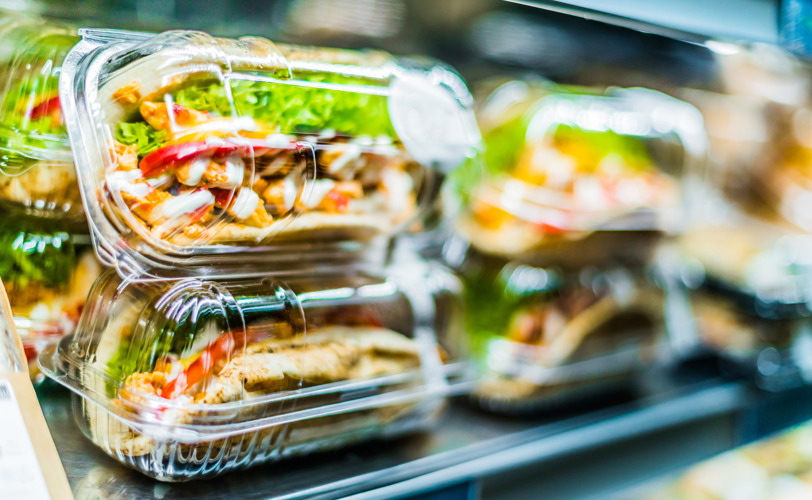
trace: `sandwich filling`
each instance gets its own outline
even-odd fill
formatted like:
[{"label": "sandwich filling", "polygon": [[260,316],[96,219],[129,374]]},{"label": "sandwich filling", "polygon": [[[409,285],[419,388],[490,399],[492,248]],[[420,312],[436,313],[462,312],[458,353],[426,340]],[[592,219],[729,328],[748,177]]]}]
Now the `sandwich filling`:
[{"label": "sandwich filling", "polygon": [[[322,85],[324,78],[314,74],[309,81],[283,82],[236,80],[186,83],[142,97],[138,81],[114,90],[112,100],[122,106],[137,107],[137,116],[115,124],[113,148],[114,168],[106,174],[106,193],[120,208],[133,214],[135,223],[147,230],[152,237],[178,245],[261,242],[272,236],[297,233],[304,238],[306,231],[326,227],[359,226],[379,232],[410,219],[416,212],[420,168],[397,139],[388,116],[386,97],[341,89],[342,85],[360,84],[347,76]],[[278,224],[295,213],[291,224]]]}]

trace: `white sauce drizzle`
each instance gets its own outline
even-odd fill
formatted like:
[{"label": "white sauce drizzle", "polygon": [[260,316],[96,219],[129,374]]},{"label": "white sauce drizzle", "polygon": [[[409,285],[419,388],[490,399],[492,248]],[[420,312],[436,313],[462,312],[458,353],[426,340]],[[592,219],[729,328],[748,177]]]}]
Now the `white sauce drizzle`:
[{"label": "white sauce drizzle", "polygon": [[158,210],[152,211],[158,216],[154,218],[164,217],[171,220],[186,214],[192,213],[201,208],[206,206],[213,205],[215,200],[213,194],[206,190],[201,190],[182,194],[163,203]]},{"label": "white sauce drizzle", "polygon": [[260,202],[259,196],[250,188],[243,188],[238,191],[237,197],[235,197],[230,210],[231,214],[236,218],[241,220],[247,218],[253,214]]},{"label": "white sauce drizzle", "polygon": [[311,209],[317,207],[335,186],[335,182],[330,179],[321,179],[313,181],[313,185],[309,192],[309,196],[305,199],[303,197],[302,202],[305,207]]},{"label": "white sauce drizzle", "polygon": [[110,189],[115,191],[124,192],[136,197],[142,198],[148,196],[152,189],[146,182],[135,182],[143,178],[140,171],[136,169],[128,171],[115,171],[107,176],[107,182]]},{"label": "white sauce drizzle", "polygon": [[210,161],[209,157],[198,157],[191,162],[188,169],[188,173],[185,180],[178,179],[182,183],[189,186],[195,186],[199,185],[209,165]]}]

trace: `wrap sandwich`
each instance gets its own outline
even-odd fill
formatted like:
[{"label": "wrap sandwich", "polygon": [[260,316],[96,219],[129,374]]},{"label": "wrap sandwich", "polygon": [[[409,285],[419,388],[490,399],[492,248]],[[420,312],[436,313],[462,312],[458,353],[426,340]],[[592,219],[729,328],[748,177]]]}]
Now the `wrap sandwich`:
[{"label": "wrap sandwich", "polygon": [[[564,90],[546,97],[523,100],[514,96],[516,85],[505,84],[487,102],[480,123],[483,132],[485,169],[483,177],[477,176],[478,168],[461,169],[454,174],[454,189],[463,208],[458,219],[458,230],[480,250],[495,255],[516,257],[543,253],[546,259],[566,260],[565,256],[582,247],[615,255],[622,255],[631,232],[656,233],[663,229],[679,203],[680,191],[677,173],[660,165],[665,159],[657,143],[666,141],[610,124],[624,119],[639,125],[646,122],[645,114],[630,103],[615,97],[567,94]],[[615,236],[594,235],[605,230],[621,231]],[[503,102],[502,119],[493,104]],[[592,122],[577,117],[592,113]],[[657,235],[644,234],[649,239]]]},{"label": "wrap sandwich", "polygon": [[391,232],[416,216],[422,198],[431,188],[430,170],[413,159],[396,132],[390,115],[394,60],[382,54],[329,50],[298,50],[257,39],[242,42],[218,40],[218,50],[229,52],[230,72],[223,72],[204,57],[207,52],[169,47],[119,68],[98,90],[103,120],[110,130],[110,165],[105,171],[107,207],[137,233],[174,247],[224,244],[258,245],[270,241],[364,239]]},{"label": "wrap sandwich", "polygon": [[0,28],[0,43],[3,53],[0,57],[0,76],[4,82],[0,102],[0,200],[6,205],[39,216],[80,218],[82,214],[81,200],[58,94],[58,82],[60,67],[68,51],[79,39],[73,29],[41,20],[19,19],[5,22]]},{"label": "wrap sandwich", "polygon": [[9,297],[16,327],[22,338],[32,377],[37,377],[36,356],[44,345],[72,332],[77,324],[88,293],[101,268],[92,251],[88,242],[81,243],[81,238],[55,228],[52,222],[44,222],[23,217],[8,220],[0,225],[0,276]]},{"label": "wrap sandwich", "polygon": [[[557,400],[579,399],[578,395],[609,384],[627,384],[633,375],[653,364],[659,354],[663,301],[660,292],[627,272],[618,270],[593,274],[587,271],[578,276],[568,276],[553,270],[509,265],[502,268],[497,278],[480,276],[468,281],[468,329],[473,338],[474,352],[483,364],[486,374],[474,393],[482,405],[498,411],[519,411],[535,409],[542,405],[554,405]],[[485,298],[475,299],[469,295],[481,294],[486,282],[491,290]],[[485,301],[492,305],[488,310],[483,309]]]}]

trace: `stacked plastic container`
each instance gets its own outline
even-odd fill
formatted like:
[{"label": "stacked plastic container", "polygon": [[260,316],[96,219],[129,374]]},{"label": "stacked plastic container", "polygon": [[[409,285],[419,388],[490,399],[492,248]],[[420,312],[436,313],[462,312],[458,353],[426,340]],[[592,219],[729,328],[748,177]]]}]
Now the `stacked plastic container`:
[{"label": "stacked plastic container", "polygon": [[810,344],[809,318],[812,313],[812,290],[810,284],[812,239],[810,235],[808,159],[812,150],[809,143],[810,111],[808,100],[809,75],[801,62],[774,48],[757,46],[739,53],[719,57],[723,95],[707,91],[683,90],[681,94],[703,113],[709,139],[710,187],[701,221],[684,233],[666,255],[663,267],[674,297],[675,315],[691,319],[672,324],[679,337],[694,338],[699,347],[698,352],[720,358],[723,369],[750,376],[758,386],[770,390],[782,390],[812,381],[812,371],[806,362]]},{"label": "stacked plastic container", "polygon": [[462,274],[466,287],[466,320],[470,351],[481,367],[482,378],[475,395],[482,406],[497,411],[518,412],[533,411],[631,386],[640,372],[669,357],[670,344],[665,334],[664,298],[648,270],[655,248],[666,236],[679,232],[689,216],[691,190],[705,152],[701,115],[689,105],[659,93],[642,89],[613,89],[603,92],[586,89],[565,89],[523,81],[506,81],[483,101],[478,115],[485,145],[483,176],[473,164],[454,173],[447,192],[460,208],[456,220],[458,238],[446,247],[446,258]]},{"label": "stacked plastic container", "polygon": [[445,269],[410,258],[388,267],[386,249],[395,236],[419,222],[445,172],[476,154],[479,137],[466,86],[453,71],[439,64],[396,59],[388,54],[280,45],[261,38],[220,39],[198,32],[168,32],[157,36],[108,30],[84,30],[62,69],[60,93],[94,248],[109,270],[98,277],[76,332],[39,356],[45,373],[74,391],[74,414],[85,435],[112,457],[152,477],[170,482],[207,477],[269,460],[339,447],[356,441],[397,435],[431,425],[442,409],[453,364],[453,348],[441,345],[437,336],[453,336],[457,327],[456,281]]},{"label": "stacked plastic container", "polygon": [[10,299],[16,325],[22,338],[34,381],[40,379],[35,362],[37,352],[46,344],[72,332],[76,324],[90,286],[101,269],[93,257],[82,211],[79,191],[57,91],[60,67],[68,51],[78,40],[75,30],[38,19],[12,18],[0,24],[0,209],[3,218],[0,248],[0,272]]}]

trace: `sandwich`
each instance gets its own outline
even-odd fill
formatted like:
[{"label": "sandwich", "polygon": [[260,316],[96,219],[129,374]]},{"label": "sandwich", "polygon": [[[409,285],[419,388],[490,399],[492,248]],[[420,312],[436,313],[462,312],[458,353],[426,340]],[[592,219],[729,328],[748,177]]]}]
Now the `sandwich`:
[{"label": "sandwich", "polygon": [[[100,88],[103,118],[111,130],[110,155],[113,160],[105,174],[104,205],[121,216],[132,230],[150,239],[176,246],[228,244],[253,245],[275,240],[318,240],[363,239],[387,232],[413,218],[418,211],[418,194],[428,188],[425,171],[411,156],[395,133],[387,105],[386,80],[316,71],[298,71],[291,79],[279,77],[279,68],[242,68],[259,76],[231,73],[228,77],[178,65],[169,73],[173,51],[158,52],[125,67]],[[254,54],[255,66],[269,62]],[[254,43],[248,53],[261,52]]]},{"label": "sandwich", "polygon": [[81,202],[57,89],[60,65],[68,51],[79,39],[69,28],[29,21],[15,21],[0,27],[0,36],[10,52],[1,72],[5,85],[0,103],[0,192],[0,199],[9,206],[22,207],[27,211],[39,215],[53,215],[77,217],[81,215]]},{"label": "sandwich", "polygon": [[546,289],[518,290],[514,287],[536,282],[528,266],[520,266],[504,276],[512,276],[499,292],[490,292],[493,313],[472,311],[469,304],[469,327],[474,335],[475,349],[484,362],[488,373],[476,390],[477,397],[488,407],[498,408],[506,404],[532,405],[548,401],[552,396],[572,394],[589,385],[608,381],[625,380],[654,361],[662,317],[662,296],[648,288],[626,281],[612,282],[611,273],[594,277],[587,286],[569,278],[555,282],[555,273],[547,271]]},{"label": "sandwich", "polygon": [[[566,98],[553,95],[537,101],[524,102],[522,114],[512,105],[501,121],[492,116],[483,125],[485,175],[476,175],[475,166],[455,172],[459,200],[465,207],[458,221],[458,229],[480,250],[494,255],[513,256],[543,252],[557,259],[572,252],[573,245],[609,249],[611,254],[623,254],[610,237],[600,238],[593,233],[603,230],[624,231],[616,240],[624,241],[630,230],[658,231],[662,224],[661,213],[678,205],[679,187],[677,180],[660,168],[642,137],[617,133],[612,128],[590,129],[562,117],[559,124],[556,115],[558,108],[579,106],[578,96]],[[613,110],[602,103],[595,106],[600,117],[622,115],[622,109]],[[589,96],[590,102],[609,98]],[[582,107],[591,109],[586,102]]]},{"label": "sandwich", "polygon": [[[349,381],[367,381],[369,394],[410,387],[417,378],[407,375],[420,369],[421,359],[417,341],[384,325],[371,305],[305,307],[306,326],[291,311],[280,307],[277,295],[259,296],[247,292],[236,297],[234,306],[213,305],[192,290],[199,290],[193,279],[162,294],[147,293],[153,297],[145,308],[143,302],[117,299],[111,306],[111,319],[104,326],[92,363],[94,369],[83,374],[85,386],[108,394],[117,410],[132,427],[115,420],[108,410],[89,404],[84,406],[84,419],[95,442],[117,457],[155,456],[168,446],[183,446],[189,453],[240,445],[241,440],[218,439],[196,443],[165,441],[139,426],[157,418],[163,425],[217,427],[221,411],[229,414],[233,425],[281,415],[290,409],[273,402],[301,391],[295,399],[297,410],[342,402],[346,397],[340,385]],[[315,445],[312,440],[332,438],[334,447],[342,429],[380,433],[383,424],[406,417],[414,403],[397,403],[349,413],[328,414],[315,420],[295,421],[287,425],[266,425],[249,439],[296,431],[287,445]],[[380,386],[374,379],[403,374],[402,379]],[[331,390],[315,390],[316,386],[335,387]],[[137,297],[147,289],[140,289],[131,297]],[[105,373],[100,380],[91,373]],[[230,328],[237,323],[245,327]]]},{"label": "sandwich", "polygon": [[88,245],[75,245],[72,237],[65,232],[37,230],[13,220],[2,225],[0,233],[0,275],[9,298],[16,326],[22,337],[26,354],[33,376],[37,375],[36,356],[42,346],[72,332],[77,324],[92,283],[101,271],[101,267]]}]

